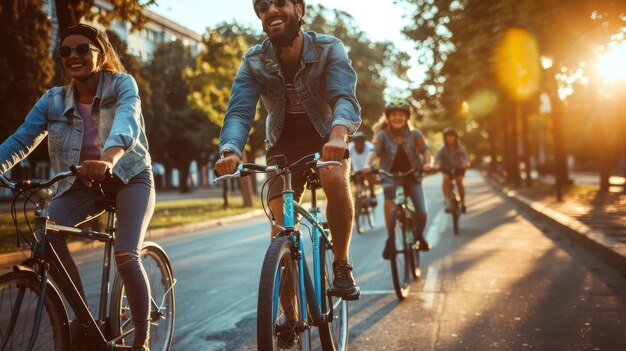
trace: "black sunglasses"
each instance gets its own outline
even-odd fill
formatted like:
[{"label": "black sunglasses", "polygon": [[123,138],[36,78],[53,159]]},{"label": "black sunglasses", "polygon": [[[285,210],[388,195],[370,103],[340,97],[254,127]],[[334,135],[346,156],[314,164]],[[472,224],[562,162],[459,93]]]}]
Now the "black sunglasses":
[{"label": "black sunglasses", "polygon": [[260,0],[255,3],[255,8],[257,12],[257,14],[265,13],[269,11],[270,7],[272,4],[277,7],[283,7],[287,4],[287,0]]},{"label": "black sunglasses", "polygon": [[87,43],[83,43],[79,44],[75,47],[65,46],[61,46],[57,49],[59,54],[62,58],[66,58],[69,57],[72,53],[74,50],[79,56],[83,56],[87,54],[91,50],[98,51],[96,52],[101,52],[99,49],[91,44]]}]

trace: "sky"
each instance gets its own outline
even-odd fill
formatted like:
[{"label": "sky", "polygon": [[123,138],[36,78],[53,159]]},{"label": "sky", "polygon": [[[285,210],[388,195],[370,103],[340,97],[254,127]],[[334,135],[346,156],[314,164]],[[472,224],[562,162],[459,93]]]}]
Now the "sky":
[{"label": "sky", "polygon": [[[364,0],[307,0],[306,3],[311,5],[320,4],[328,8],[334,8],[348,12],[353,16],[356,23],[368,36],[372,41],[379,41],[388,40],[394,43],[402,50],[410,54],[413,58],[410,64],[409,79],[413,82],[421,82],[423,75],[423,71],[418,64],[413,49],[413,44],[406,39],[401,32],[407,21],[403,15],[409,12],[406,6],[393,3],[398,0],[379,0],[375,2],[368,2],[366,7]],[[158,6],[150,9],[159,14],[202,34],[206,31],[206,27],[211,27],[225,21],[230,22],[234,21],[260,27],[260,23],[253,10],[251,0],[233,0],[225,1],[203,0],[157,0]],[[407,85],[397,80],[390,80],[390,86],[401,90]]]}]

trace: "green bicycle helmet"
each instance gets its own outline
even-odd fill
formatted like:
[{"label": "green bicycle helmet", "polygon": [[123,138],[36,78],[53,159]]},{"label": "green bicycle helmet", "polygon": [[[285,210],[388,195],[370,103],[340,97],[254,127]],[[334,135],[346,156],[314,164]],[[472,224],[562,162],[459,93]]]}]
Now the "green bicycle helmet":
[{"label": "green bicycle helmet", "polygon": [[386,117],[388,118],[390,113],[393,111],[400,111],[406,113],[409,117],[411,113],[410,106],[410,105],[406,100],[402,99],[395,99],[390,101],[390,102],[386,104],[384,112]]},{"label": "green bicycle helmet", "polygon": [[[306,9],[306,5],[304,0],[285,0],[287,1],[291,1],[297,4],[298,3],[300,3],[302,6],[303,10],[302,14],[303,16],[304,17]],[[256,15],[260,18],[259,12],[257,10],[256,5],[259,0],[252,0],[253,9],[254,9]]]}]

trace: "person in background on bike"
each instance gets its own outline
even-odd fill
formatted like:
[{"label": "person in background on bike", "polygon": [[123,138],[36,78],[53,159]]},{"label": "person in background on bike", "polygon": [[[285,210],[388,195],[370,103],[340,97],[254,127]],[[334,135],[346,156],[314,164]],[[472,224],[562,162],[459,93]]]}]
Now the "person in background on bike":
[{"label": "person in background on bike", "polygon": [[[380,168],[391,173],[397,173],[415,169],[415,173],[404,179],[404,186],[405,196],[410,198],[415,208],[415,216],[412,220],[417,241],[419,241],[419,249],[423,251],[430,251],[430,246],[423,234],[427,220],[427,215],[424,196],[421,181],[421,172],[431,170],[431,151],[419,129],[414,128],[410,120],[411,111],[409,103],[403,100],[394,100],[385,107],[384,116],[373,126],[375,133],[373,141],[376,150],[368,155],[367,164],[371,165],[376,158],[380,158]],[[391,212],[395,205],[396,186],[396,180],[388,177],[382,177],[382,182],[385,200],[384,205],[385,220],[388,231],[388,238],[382,255],[386,260],[391,257],[394,247],[391,217]]]},{"label": "person in background on bike", "polygon": [[[465,190],[463,182],[465,173],[465,169],[469,167],[468,156],[466,148],[460,141],[457,132],[452,128],[448,127],[443,130],[444,145],[438,151],[435,158],[435,167],[441,171],[443,175],[442,187],[446,204],[446,211],[449,211],[449,199],[451,191],[451,181],[455,182],[458,188],[462,212],[466,214],[467,210],[465,203]],[[454,170],[454,179],[452,179],[452,170]]]},{"label": "person in background on bike", "polygon": [[[333,237],[334,255],[334,275],[333,288],[336,294],[343,297],[356,296],[359,292],[351,272],[352,268],[348,261],[354,210],[351,197],[349,177],[350,168],[349,161],[343,159],[348,147],[346,138],[355,132],[361,123],[360,108],[355,95],[357,77],[341,41],[334,37],[301,30],[306,7],[303,0],[253,0],[252,4],[265,32],[269,38],[249,50],[244,56],[233,85],[232,92],[220,136],[220,160],[216,162],[216,171],[220,174],[233,173],[242,161],[242,153],[255,116],[257,103],[260,97],[269,114],[266,122],[267,164],[275,164],[274,155],[286,155],[288,163],[293,163],[303,156],[321,151],[321,159],[328,161],[341,161],[343,166],[320,169],[321,182],[327,198],[327,221]],[[279,177],[269,190],[270,207],[278,223],[282,224],[282,182]],[[295,199],[299,201],[306,181],[300,172],[294,172],[292,178],[292,187],[295,192]],[[274,235],[278,228],[273,228]]]},{"label": "person in background on bike", "polygon": [[[133,350],[148,350],[150,297],[148,281],[140,259],[142,242],[155,205],[155,194],[151,165],[137,85],[133,77],[127,74],[105,33],[83,23],[61,30],[59,52],[68,85],[49,89],[39,100],[16,132],[0,145],[0,172],[4,173],[29,154],[47,135],[50,160],[54,172],[67,171],[71,165],[80,165],[80,181],[69,177],[54,186],[55,196],[49,207],[50,220],[61,225],[74,226],[104,211],[103,193],[111,194],[115,200],[117,219],[115,254],[117,269],[123,281],[131,310],[135,328]],[[85,301],[85,295],[79,273],[67,247],[67,237],[50,235],[49,240]],[[77,340],[80,334],[80,323],[72,322],[72,342]],[[52,279],[59,277],[59,273],[51,270]]]},{"label": "person in background on bike", "polygon": [[[356,132],[352,137],[348,147],[350,155],[352,172],[357,172],[363,170],[366,166],[366,160],[370,152],[374,150],[374,145],[368,140],[366,140],[365,135],[361,132]],[[373,173],[365,177],[370,195],[371,206],[375,207],[377,203],[374,188],[376,177]]]}]

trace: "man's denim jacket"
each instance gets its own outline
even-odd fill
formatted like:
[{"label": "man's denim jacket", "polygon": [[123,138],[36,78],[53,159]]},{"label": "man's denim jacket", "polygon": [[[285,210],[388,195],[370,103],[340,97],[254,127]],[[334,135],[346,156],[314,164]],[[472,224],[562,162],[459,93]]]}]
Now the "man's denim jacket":
[{"label": "man's denim jacket", "polygon": [[[0,147],[0,172],[4,173],[27,156],[47,135],[50,160],[54,172],[68,171],[70,165],[78,165],[80,161],[80,154],[83,137],[83,120],[77,111],[73,85],[69,87],[55,87],[45,92],[27,116],[23,124]],[[98,126],[99,138],[104,141],[102,151],[112,147],[122,147],[126,151],[114,167],[113,172],[125,182],[149,167],[151,163],[137,85],[131,75],[119,73],[102,73],[92,105],[92,115],[96,126]],[[55,189],[57,197],[68,189],[74,181],[73,176],[57,182]]]},{"label": "man's denim jacket", "polygon": [[[350,135],[357,130],[361,122],[359,105],[355,95],[357,77],[341,41],[331,36],[317,34],[313,32],[302,32],[303,38],[302,61],[294,80],[294,88],[299,103],[303,104],[305,111],[320,136],[327,137],[335,125],[342,125],[348,128]],[[234,152],[241,156],[256,113],[257,104],[260,97],[268,114],[266,121],[266,143],[269,148],[276,143],[283,129],[286,106],[286,93],[283,78],[276,51],[267,38],[262,44],[254,46],[245,54],[232,87],[231,95],[220,136],[220,152],[227,150]]]}]

